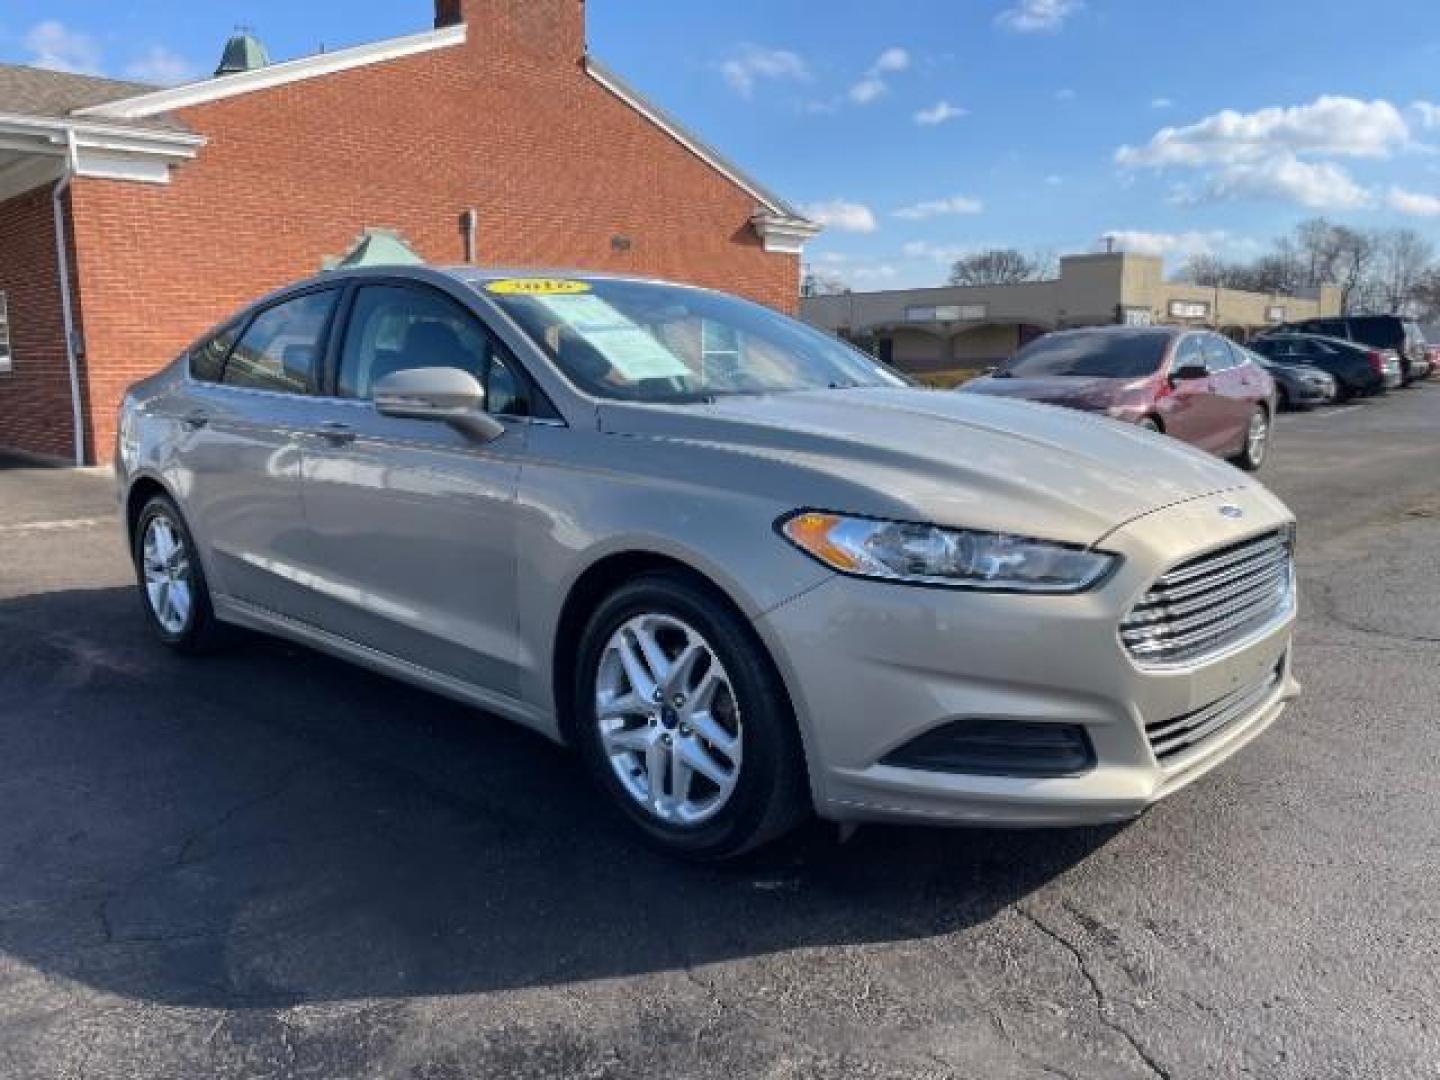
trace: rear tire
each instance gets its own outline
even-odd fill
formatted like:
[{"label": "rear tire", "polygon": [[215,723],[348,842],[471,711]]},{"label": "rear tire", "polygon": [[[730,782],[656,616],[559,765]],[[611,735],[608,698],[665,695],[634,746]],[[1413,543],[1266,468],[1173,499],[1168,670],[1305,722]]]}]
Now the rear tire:
[{"label": "rear tire", "polygon": [[211,651],[223,642],[222,626],[215,619],[208,586],[196,544],[175,502],[166,495],[156,495],[145,505],[137,519],[131,543],[139,593],[149,628],[164,645],[180,653],[193,655]]},{"label": "rear tire", "polygon": [[1256,407],[1247,425],[1244,444],[1240,453],[1229,460],[1244,471],[1258,471],[1267,457],[1272,425],[1268,411],[1263,407]]},{"label": "rear tire", "polygon": [[771,660],[747,623],[724,601],[682,573],[658,572],[641,576],[611,593],[591,616],[580,641],[574,691],[576,742],[591,778],[610,804],[647,843],[669,854],[698,862],[732,858],[792,830],[811,810],[802,748],[790,703]]}]

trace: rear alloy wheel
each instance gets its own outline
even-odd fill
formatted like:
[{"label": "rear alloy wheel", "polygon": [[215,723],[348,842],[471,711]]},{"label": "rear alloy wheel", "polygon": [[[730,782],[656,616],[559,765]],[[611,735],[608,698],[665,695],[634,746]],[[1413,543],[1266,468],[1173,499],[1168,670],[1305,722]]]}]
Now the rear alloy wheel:
[{"label": "rear alloy wheel", "polygon": [[575,694],[577,742],[592,777],[613,804],[653,845],[686,858],[709,860],[735,856],[787,831],[807,813],[809,803],[798,736],[788,701],[768,657],[748,626],[723,602],[686,577],[659,572],[630,582],[607,598],[591,618],[581,642]]},{"label": "rear alloy wheel", "polygon": [[1244,446],[1240,454],[1231,459],[1234,464],[1247,471],[1257,471],[1263,464],[1268,452],[1271,425],[1268,413],[1264,408],[1257,408],[1252,414],[1247,427]]},{"label": "rear alloy wheel", "polygon": [[206,651],[216,643],[219,633],[210,602],[208,586],[191,536],[175,504],[167,496],[157,495],[141,510],[131,543],[139,589],[149,625],[162,642],[180,652],[195,653]]}]

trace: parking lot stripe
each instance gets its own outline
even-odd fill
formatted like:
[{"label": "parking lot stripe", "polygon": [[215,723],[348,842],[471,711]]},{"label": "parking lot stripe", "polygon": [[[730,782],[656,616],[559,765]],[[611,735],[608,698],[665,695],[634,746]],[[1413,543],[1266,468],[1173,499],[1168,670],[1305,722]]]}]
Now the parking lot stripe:
[{"label": "parking lot stripe", "polygon": [[0,534],[9,535],[37,532],[59,532],[80,530],[115,524],[115,517],[106,517],[34,522],[6,525],[0,525]]}]

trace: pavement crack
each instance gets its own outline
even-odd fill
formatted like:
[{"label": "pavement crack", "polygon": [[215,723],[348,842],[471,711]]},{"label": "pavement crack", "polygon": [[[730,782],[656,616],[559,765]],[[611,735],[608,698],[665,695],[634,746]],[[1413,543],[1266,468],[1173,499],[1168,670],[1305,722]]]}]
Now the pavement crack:
[{"label": "pavement crack", "polygon": [[1089,963],[1079,948],[1058,931],[1025,906],[1016,904],[1013,909],[1038,930],[1061,947],[1070,955],[1083,979],[1087,982],[1095,1002],[1097,1016],[1103,1024],[1123,1039],[1151,1074],[1164,1080],[1171,1080],[1171,1074],[1143,1045],[1140,1040],[1112,1015],[1113,1007],[1109,997],[1090,968]]},{"label": "pavement crack", "polygon": [[1002,1014],[993,1012],[991,1018],[997,1031],[1013,1053],[1027,1063],[1039,1069],[1046,1075],[1061,1078],[1061,1080],[1079,1080],[1074,1075],[1051,1064],[1024,1047],[1009,1029]]},{"label": "pavement crack", "polygon": [[237,803],[222,813],[219,818],[187,835],[182,842],[180,849],[169,868],[176,869],[202,860],[192,858],[193,850],[208,837],[213,835],[245,813],[279,797],[287,791],[298,776],[318,763],[323,758],[316,756],[302,761],[288,769],[263,790]]}]

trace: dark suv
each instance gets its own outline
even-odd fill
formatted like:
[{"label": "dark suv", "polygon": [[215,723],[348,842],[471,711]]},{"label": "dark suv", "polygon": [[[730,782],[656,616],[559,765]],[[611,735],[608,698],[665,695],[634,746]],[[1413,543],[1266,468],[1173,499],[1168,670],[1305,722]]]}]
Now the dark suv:
[{"label": "dark suv", "polygon": [[1340,318],[1314,318],[1284,324],[1273,329],[1270,334],[1313,334],[1345,339],[1377,348],[1394,350],[1401,358],[1403,381],[1406,385],[1429,375],[1431,363],[1424,334],[1415,321],[1392,315],[1377,315]]}]

